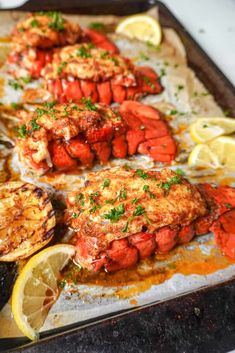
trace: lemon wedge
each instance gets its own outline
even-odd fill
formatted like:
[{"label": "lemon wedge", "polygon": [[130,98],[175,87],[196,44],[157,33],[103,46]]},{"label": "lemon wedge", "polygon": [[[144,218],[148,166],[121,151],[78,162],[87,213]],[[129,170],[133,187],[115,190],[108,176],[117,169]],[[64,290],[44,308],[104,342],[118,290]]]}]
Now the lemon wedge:
[{"label": "lemon wedge", "polygon": [[221,136],[205,144],[199,144],[195,146],[189,156],[188,161],[188,166],[196,168],[211,168],[215,169],[220,168],[226,168],[230,170],[235,170],[235,138],[226,136]]},{"label": "lemon wedge", "polygon": [[12,312],[17,325],[24,335],[33,340],[38,339],[38,331],[42,326],[52,305],[54,304],[57,299],[59,294],[58,281],[60,275],[60,271],[66,266],[71,258],[75,253],[75,246],[64,244],[59,244],[45,249],[31,258],[23,269],[19,275],[13,288],[12,301]]},{"label": "lemon wedge", "polygon": [[157,20],[150,16],[146,15],[136,15],[130,16],[121,21],[116,28],[116,33],[125,35],[130,38],[134,38],[142,41],[151,43],[153,45],[157,46],[160,44],[162,37],[162,32],[160,24]]},{"label": "lemon wedge", "polygon": [[191,124],[190,129],[190,134],[192,139],[197,143],[204,143],[222,135],[227,135],[231,134],[235,132],[235,119],[222,117],[200,117],[202,118],[198,118],[195,122]]}]

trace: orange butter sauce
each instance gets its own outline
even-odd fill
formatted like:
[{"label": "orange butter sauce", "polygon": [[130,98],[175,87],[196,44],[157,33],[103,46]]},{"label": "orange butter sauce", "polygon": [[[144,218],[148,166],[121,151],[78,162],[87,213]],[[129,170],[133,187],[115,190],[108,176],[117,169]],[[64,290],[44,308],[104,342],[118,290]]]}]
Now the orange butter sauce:
[{"label": "orange butter sauce", "polygon": [[[224,256],[220,253],[219,249],[212,247],[210,254],[203,253],[200,248],[198,242],[195,240],[186,245],[181,245],[172,250],[169,254],[159,254],[147,259],[143,260],[133,268],[122,270],[112,273],[106,273],[102,271],[98,273],[93,273],[86,271],[78,271],[75,265],[70,265],[63,274],[63,279],[69,283],[82,284],[88,284],[106,287],[116,287],[115,296],[123,299],[133,297],[149,289],[154,285],[158,285],[171,278],[174,274],[193,275],[193,274],[205,276],[226,268],[235,263],[234,261]],[[202,244],[209,246],[213,246],[213,241],[211,239]]]}]

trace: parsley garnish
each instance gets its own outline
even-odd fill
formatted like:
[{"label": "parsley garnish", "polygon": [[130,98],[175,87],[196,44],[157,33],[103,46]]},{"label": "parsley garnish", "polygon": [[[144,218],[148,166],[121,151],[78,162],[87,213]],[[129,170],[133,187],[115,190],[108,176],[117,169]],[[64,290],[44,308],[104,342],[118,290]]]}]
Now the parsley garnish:
[{"label": "parsley garnish", "polygon": [[124,204],[122,204],[118,205],[115,209],[115,207],[111,209],[109,213],[103,215],[103,216],[105,219],[109,219],[111,222],[112,223],[119,221],[119,220],[123,214],[124,214],[125,210]]},{"label": "parsley garnish", "polygon": [[56,102],[57,101],[52,101],[54,102],[48,102],[44,103],[44,106],[48,109],[50,110],[51,109],[55,106]]},{"label": "parsley garnish", "polygon": [[166,75],[166,72],[164,68],[161,68],[160,71],[160,77],[159,75],[160,78]]},{"label": "parsley garnish", "polygon": [[145,214],[146,212],[144,207],[140,205],[138,205],[133,213],[133,216],[140,216]]},{"label": "parsley garnish", "polygon": [[98,209],[102,206],[98,205],[94,205],[89,211],[91,213],[95,213],[97,209]]},{"label": "parsley garnish", "polygon": [[119,190],[117,193],[117,198],[118,200],[122,199],[126,199],[127,198],[127,194],[126,189],[122,188],[124,189]]},{"label": "parsley garnish", "polygon": [[151,192],[150,189],[149,185],[144,185],[143,187],[143,191],[147,193],[150,197],[151,198],[156,198],[156,195]]},{"label": "parsley garnish", "polygon": [[19,30],[17,31],[21,32],[25,32],[25,28],[21,27],[17,29]]},{"label": "parsley garnish", "polygon": [[61,14],[61,13],[54,11],[53,13],[52,11],[45,14],[50,17],[51,17],[51,20],[48,25],[50,27],[48,28],[54,29],[54,30],[59,32],[64,31],[64,20]]},{"label": "parsley garnish", "polygon": [[84,194],[81,193],[75,196],[77,197],[75,198],[76,202],[80,204],[82,206],[84,206],[85,202],[84,201]]},{"label": "parsley garnish", "polygon": [[106,52],[101,53],[100,58],[103,59],[107,58],[109,56],[109,52],[108,51],[104,51]]},{"label": "parsley garnish", "polygon": [[58,66],[57,73],[60,74],[61,74],[64,68],[67,64],[67,63],[68,62],[64,61]]},{"label": "parsley garnish", "polygon": [[178,85],[177,88],[178,91],[182,90],[183,88],[184,90],[184,85]]},{"label": "parsley garnish", "polygon": [[169,114],[170,115],[174,115],[178,114],[178,111],[176,110],[171,110]]},{"label": "parsley garnish", "polygon": [[79,213],[75,213],[75,212],[72,214],[72,218],[75,219],[79,217]]},{"label": "parsley garnish", "polygon": [[81,47],[77,49],[76,54],[76,55],[81,57],[84,58],[89,58],[93,56],[88,52],[86,47],[82,45]]},{"label": "parsley garnish", "polygon": [[182,176],[181,175],[177,175],[173,177],[172,178],[167,180],[166,182],[162,182],[159,184],[157,186],[162,189],[166,191],[169,191],[172,185],[179,184],[180,184],[182,180]]},{"label": "parsley garnish", "polygon": [[132,204],[134,204],[138,203],[139,199],[140,198],[135,198],[132,200]]},{"label": "parsley garnish", "polygon": [[29,75],[21,77],[21,80],[26,84],[32,82],[32,77]]},{"label": "parsley garnish", "polygon": [[224,203],[224,205],[227,209],[231,209],[233,206],[229,203]]},{"label": "parsley garnish", "polygon": [[103,23],[99,22],[92,22],[89,24],[89,28],[99,30],[103,30],[105,29],[105,25]]},{"label": "parsley garnish", "polygon": [[19,83],[16,81],[12,80],[8,80],[8,85],[14,89],[14,90],[23,89],[23,86]]},{"label": "parsley garnish", "polygon": [[141,59],[144,60],[148,61],[149,59],[149,58],[144,52],[140,52],[139,54]]},{"label": "parsley garnish", "polygon": [[105,179],[102,184],[102,188],[105,189],[103,188],[109,187],[110,183],[110,179]]},{"label": "parsley garnish", "polygon": [[227,109],[227,111],[223,111],[224,116],[226,117],[230,115],[230,113]]},{"label": "parsley garnish", "polygon": [[96,203],[95,197],[99,196],[99,192],[97,191],[92,193],[91,193],[89,197],[90,201],[91,205],[92,204]]},{"label": "parsley garnish", "polygon": [[116,59],[118,58],[112,57],[109,59],[116,65],[114,66],[118,66],[119,65],[119,61]]},{"label": "parsley garnish", "polygon": [[47,111],[41,108],[37,108],[35,112],[36,112],[37,116],[37,118],[39,118],[45,114],[46,112]]},{"label": "parsley garnish", "polygon": [[135,173],[135,175],[136,175],[144,179],[149,179],[150,177],[148,174],[141,169],[137,169]]},{"label": "parsley garnish", "polygon": [[23,138],[25,138],[27,135],[27,129],[26,124],[21,125],[17,130],[18,132],[18,137]]},{"label": "parsley garnish", "polygon": [[15,110],[19,108],[19,104],[18,104],[14,102],[13,102],[10,104],[12,109],[16,109]]},{"label": "parsley garnish", "polygon": [[39,27],[39,21],[37,19],[33,19],[30,23],[30,25],[32,28]]},{"label": "parsley garnish", "polygon": [[40,125],[37,124],[36,119],[32,119],[31,121],[31,125],[32,129],[31,132],[39,130],[41,128]]},{"label": "parsley garnish", "polygon": [[145,76],[143,76],[143,79],[147,84],[149,86],[153,89],[155,88],[154,84],[152,83],[149,77]]},{"label": "parsley garnish", "polygon": [[91,100],[91,98],[87,98],[83,97],[82,101],[85,105],[86,108],[91,111],[97,111],[97,109],[96,105],[93,104]]},{"label": "parsley garnish", "polygon": [[186,175],[185,174],[185,173],[182,169],[178,168],[174,171],[179,175],[182,176]]},{"label": "parsley garnish", "polygon": [[65,286],[67,282],[65,281],[67,280],[63,280],[59,282],[59,287],[63,289]]}]

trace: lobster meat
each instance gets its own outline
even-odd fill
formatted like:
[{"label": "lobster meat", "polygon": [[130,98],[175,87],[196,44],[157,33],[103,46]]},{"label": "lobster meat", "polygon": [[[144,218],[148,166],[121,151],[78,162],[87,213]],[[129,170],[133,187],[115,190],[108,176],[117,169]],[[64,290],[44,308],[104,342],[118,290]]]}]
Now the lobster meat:
[{"label": "lobster meat", "polygon": [[18,146],[20,159],[28,168],[42,175],[51,169],[66,171],[73,169],[80,165],[91,168],[96,158],[103,165],[112,157],[121,158],[138,153],[148,155],[157,161],[169,163],[176,157],[176,144],[165,121],[162,120],[159,111],[152,107],[133,101],[126,101],[122,103],[119,110],[115,110],[104,104],[93,104],[90,99],[86,99],[80,104],[60,104],[48,103],[32,112],[22,112],[23,116],[18,131],[19,135]]},{"label": "lobster meat", "polygon": [[105,50],[88,43],[84,43],[65,47],[59,50],[54,53],[52,62],[45,67],[42,73],[45,80],[45,87],[58,102],[64,103],[73,101],[79,103],[82,97],[90,97],[93,103],[98,102],[104,103],[109,105],[113,102],[121,103],[125,100],[136,100],[147,94],[158,94],[162,92],[162,88],[157,73],[149,67],[144,67],[136,66],[128,59],[116,53]]},{"label": "lobster meat", "polygon": [[118,53],[119,51],[115,44],[110,41],[106,35],[91,29],[81,29],[79,24],[70,22],[66,19],[58,12],[39,12],[41,13],[28,14],[27,17],[18,23],[12,34],[12,49],[9,55],[8,60],[9,63],[17,64],[21,67],[27,70],[28,74],[33,78],[38,78],[41,76],[42,70],[46,65],[52,61],[53,53],[56,48],[74,44],[78,42],[90,42],[97,46],[113,53]]},{"label": "lobster meat", "polygon": [[207,184],[192,185],[184,178],[181,170],[173,171],[169,169],[164,169],[159,172],[153,171],[119,169],[114,168],[90,174],[84,187],[73,191],[68,195],[66,221],[73,230],[76,241],[76,260],[82,267],[95,272],[103,269],[109,272],[115,271],[133,266],[141,259],[148,257],[155,253],[167,253],[178,244],[189,243],[194,236],[205,234],[211,231],[215,234],[215,242],[224,254],[235,259],[235,228],[234,224],[235,210],[235,189],[227,186],[214,186]]}]

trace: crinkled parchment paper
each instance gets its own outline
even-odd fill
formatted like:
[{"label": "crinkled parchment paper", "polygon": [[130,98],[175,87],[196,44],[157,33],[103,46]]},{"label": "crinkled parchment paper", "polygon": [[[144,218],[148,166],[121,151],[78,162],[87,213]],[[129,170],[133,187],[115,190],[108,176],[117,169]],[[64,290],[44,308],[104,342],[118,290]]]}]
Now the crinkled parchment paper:
[{"label": "crinkled parchment paper", "polygon": [[[118,36],[114,34],[110,35],[120,49],[122,54],[128,56],[138,65],[149,65],[162,76],[162,83],[165,88],[163,93],[157,96],[149,96],[142,100],[156,107],[167,115],[173,110],[177,111],[172,120],[169,116],[169,122],[180,146],[181,151],[177,159],[181,167],[186,170],[188,177],[193,175],[188,172],[185,164],[188,152],[193,145],[188,133],[188,126],[197,116],[223,116],[222,111],[191,69],[187,65],[186,53],[182,43],[175,31],[164,27],[164,40],[159,48],[150,47],[143,43]],[[97,320],[100,316],[153,303],[162,301],[205,287],[228,280],[234,276],[235,266],[231,263],[226,268],[207,275],[185,275],[177,273],[160,284],[152,284],[144,288],[144,284],[136,283],[120,287],[105,286],[90,284],[79,284],[65,287],[56,303],[51,310],[42,330],[52,329],[74,323],[82,323],[89,319]],[[81,176],[61,174],[55,178],[47,177],[35,177],[28,174],[17,161],[17,157],[14,153],[11,164],[13,168],[21,174],[21,178],[45,187],[52,193],[60,192],[64,195],[69,190],[82,184],[86,175],[86,170]],[[215,247],[212,235],[206,235],[185,246],[185,250],[188,255],[197,248],[205,257],[213,253],[218,257],[222,256]],[[0,314],[0,337],[9,337],[21,335],[14,323],[11,315],[10,304],[7,304]],[[14,12],[0,13],[0,37],[7,36],[22,14]],[[127,160],[113,160],[109,165],[129,164],[133,167],[150,168],[159,168],[161,164],[154,164],[150,158],[142,156],[135,156]],[[107,23],[116,23],[118,18],[111,16],[104,17],[100,16],[95,17],[79,16],[69,16],[74,21],[78,21],[83,26],[92,21]],[[0,101],[4,104],[21,101],[22,94],[11,89],[6,83]],[[6,73],[7,67],[3,66],[0,72],[0,78],[8,77]],[[170,266],[169,262],[164,263],[156,261],[154,266]],[[214,174],[209,172],[205,180],[214,181]],[[138,270],[143,270],[145,263],[138,264]],[[171,262],[175,260],[173,256],[169,261]],[[156,8],[152,13],[157,14]],[[143,59],[143,52],[147,59]],[[4,126],[0,130],[4,133]],[[94,170],[100,169],[97,165]],[[222,180],[224,175],[219,176]]]}]

